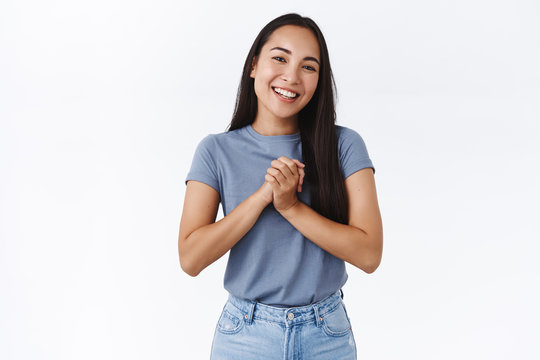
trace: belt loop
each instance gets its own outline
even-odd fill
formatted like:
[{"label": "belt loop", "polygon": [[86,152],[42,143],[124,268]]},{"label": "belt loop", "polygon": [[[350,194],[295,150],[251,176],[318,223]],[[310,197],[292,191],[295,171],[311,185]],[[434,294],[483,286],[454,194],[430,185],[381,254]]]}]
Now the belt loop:
[{"label": "belt loop", "polygon": [[319,327],[320,327],[321,322],[320,319],[319,313],[318,309],[319,310],[317,305],[314,305],[313,308],[315,314],[316,326]]},{"label": "belt loop", "polygon": [[255,308],[256,302],[252,301],[249,301],[248,310],[247,314],[244,315],[244,319],[247,324],[251,324],[253,319],[254,310]]}]

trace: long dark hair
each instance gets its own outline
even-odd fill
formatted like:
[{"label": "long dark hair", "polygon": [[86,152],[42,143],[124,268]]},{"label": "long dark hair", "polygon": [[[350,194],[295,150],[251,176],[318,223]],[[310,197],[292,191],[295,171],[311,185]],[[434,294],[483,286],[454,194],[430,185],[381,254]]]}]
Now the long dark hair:
[{"label": "long dark hair", "polygon": [[231,131],[252,124],[257,114],[257,99],[254,89],[254,79],[250,77],[252,62],[260,53],[261,49],[273,32],[278,28],[285,25],[295,25],[311,30],[317,39],[319,45],[321,60],[317,87],[311,100],[298,114],[298,123],[301,136],[303,161],[305,165],[305,179],[309,184],[311,191],[310,195],[312,208],[325,217],[344,224],[348,224],[348,205],[343,176],[341,172],[338,155],[338,144],[335,123],[336,119],[335,108],[335,81],[332,74],[326,42],[322,33],[314,21],[307,17],[303,17],[295,13],[290,13],[278,17],[267,24],[260,32],[256,38],[246,58],[237,95],[234,113],[228,131]]}]

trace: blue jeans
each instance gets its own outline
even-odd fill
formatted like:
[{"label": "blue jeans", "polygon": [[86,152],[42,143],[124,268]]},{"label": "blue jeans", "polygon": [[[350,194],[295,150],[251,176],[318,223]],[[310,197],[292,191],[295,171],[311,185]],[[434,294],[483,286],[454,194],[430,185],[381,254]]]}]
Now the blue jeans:
[{"label": "blue jeans", "polygon": [[225,304],[215,329],[210,356],[211,360],[257,360],[261,359],[268,360],[278,359],[283,360],[337,360],[357,360],[357,351],[350,321],[343,302],[343,291],[339,291],[318,302],[309,305],[285,308],[276,307],[235,297],[231,293]]}]

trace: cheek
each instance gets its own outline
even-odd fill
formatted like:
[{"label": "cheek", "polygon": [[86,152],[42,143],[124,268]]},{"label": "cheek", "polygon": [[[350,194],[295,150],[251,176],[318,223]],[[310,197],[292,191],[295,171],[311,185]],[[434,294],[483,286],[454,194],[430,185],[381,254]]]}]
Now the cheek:
[{"label": "cheek", "polygon": [[258,75],[254,82],[254,91],[256,96],[258,100],[262,100],[266,98],[267,96],[269,85],[268,81],[263,77]]},{"label": "cheek", "polygon": [[255,84],[256,89],[257,87],[261,89],[264,87],[268,87],[273,77],[273,72],[270,70],[266,68],[267,69],[260,69],[255,79]]},{"label": "cheek", "polygon": [[258,98],[256,99],[261,99],[262,94],[263,90],[262,88],[261,90],[261,85],[256,81],[255,80],[254,88],[255,96]]},{"label": "cheek", "polygon": [[311,79],[307,82],[306,83],[306,93],[307,91],[310,95],[311,96],[313,95],[317,88],[318,82],[318,76],[317,78]]},{"label": "cheek", "polygon": [[272,65],[265,67],[263,71],[261,71],[260,76],[262,80],[263,81],[268,83],[270,82],[279,75],[278,67],[274,66],[270,66]]}]

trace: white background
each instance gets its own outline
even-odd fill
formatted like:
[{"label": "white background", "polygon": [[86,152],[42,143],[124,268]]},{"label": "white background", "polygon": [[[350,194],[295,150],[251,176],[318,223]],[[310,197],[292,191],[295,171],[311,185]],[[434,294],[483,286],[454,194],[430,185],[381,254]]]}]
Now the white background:
[{"label": "white background", "polygon": [[193,278],[182,272],[178,262],[177,239],[187,174],[196,145],[206,134],[222,132],[230,122],[244,58],[261,27],[274,18],[291,10],[315,19],[325,35],[338,88],[338,124],[353,128],[363,136],[376,169],[375,175],[384,228],[384,255],[379,270],[369,275],[347,263],[349,278],[344,290],[360,359],[539,359],[540,350],[533,342],[540,337],[539,237],[540,71],[540,8],[538,1],[438,0],[334,2],[188,2],[157,0],[39,1],[3,0],[0,9],[0,359],[208,359],[217,320],[228,295],[222,284],[227,255]]}]

